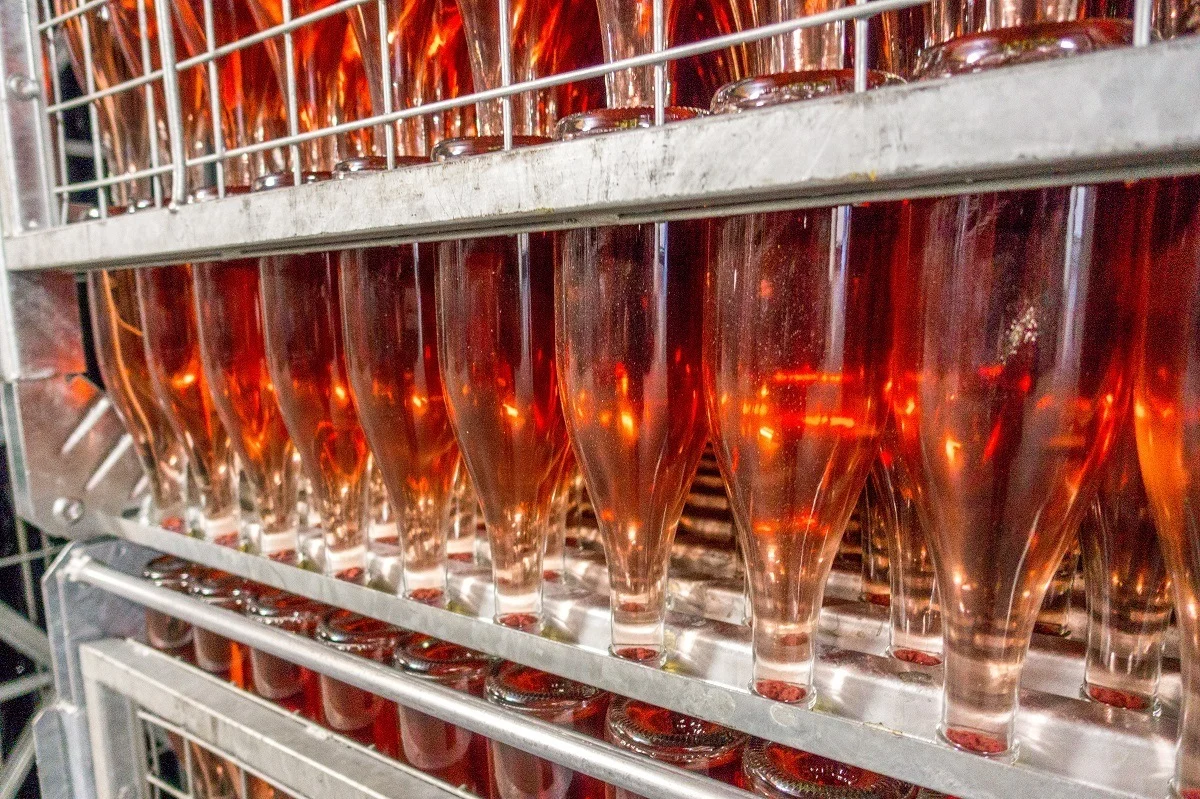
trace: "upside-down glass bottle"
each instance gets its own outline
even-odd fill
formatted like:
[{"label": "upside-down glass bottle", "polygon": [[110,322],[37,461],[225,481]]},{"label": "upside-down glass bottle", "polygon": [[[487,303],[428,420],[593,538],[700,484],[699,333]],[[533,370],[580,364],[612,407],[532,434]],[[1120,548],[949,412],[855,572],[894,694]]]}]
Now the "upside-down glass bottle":
[{"label": "upside-down glass bottle", "polygon": [[[398,706],[401,756],[405,762],[438,779],[482,797],[489,796],[490,786],[487,741],[484,737],[407,707]],[[414,636],[397,650],[395,664],[406,674],[477,696],[483,696],[485,682],[493,662],[485,655],[457,645],[424,636]]]},{"label": "upside-down glass bottle", "polygon": [[188,471],[196,501],[189,527],[195,536],[227,546],[236,546],[240,538],[237,501],[237,474],[230,439],[220,419],[201,361],[199,336],[191,265],[181,265],[138,269],[136,276],[138,300],[144,327],[145,355],[154,391],[187,455]]},{"label": "upside-down glass bottle", "polygon": [[[152,648],[188,660],[193,660],[193,630],[190,624],[147,607],[145,614],[146,639]],[[189,562],[170,555],[163,555],[152,560],[143,568],[142,577],[158,587],[184,593],[188,592],[188,581],[197,568]]]},{"label": "upside-down glass bottle", "polygon": [[860,518],[863,554],[862,559],[862,586],[859,597],[865,602],[885,607],[890,605],[889,561],[887,544],[889,517],[886,507],[891,498],[885,495],[883,486],[877,475],[880,464],[876,461],[858,501],[857,512]]},{"label": "upside-down glass bottle", "polygon": [[[346,359],[336,252],[315,253],[266,256],[258,261],[267,362],[282,416],[312,487],[311,498],[320,516],[324,543],[324,573],[354,582],[364,578],[366,561],[365,490],[369,452],[353,400]],[[291,185],[291,173],[279,173],[256,180],[256,191]],[[303,176],[306,183],[329,177],[325,174],[313,173]]]},{"label": "upside-down glass bottle", "polygon": [[[328,727],[362,744],[375,746],[382,753],[395,757],[399,750],[397,711],[395,703],[325,675],[319,676],[323,718]],[[390,624],[342,609],[336,609],[328,612],[317,627],[316,640],[337,651],[387,664],[392,662],[397,649],[409,635]]]},{"label": "upside-down glass bottle", "polygon": [[[1036,633],[1064,638],[1070,634],[1069,621],[1072,605],[1072,595],[1080,561],[1080,545],[1078,537],[1072,533],[1068,541],[1067,547],[1055,571],[1045,597],[1038,612],[1034,628]],[[1081,508],[1076,514],[1084,513]]]},{"label": "upside-down glass bottle", "polygon": [[[612,621],[611,652],[621,657],[659,665],[665,661],[664,632],[667,559],[706,435],[701,382],[701,315],[707,222],[679,222],[570,230],[564,234],[556,283],[557,359],[571,440],[597,516],[608,562]],[[655,124],[654,69],[619,70],[605,78],[609,108],[575,115],[559,123],[558,137],[569,139]],[[601,0],[598,7],[606,61],[651,52],[655,35],[647,4],[624,0]],[[662,87],[663,121],[672,122],[694,117],[700,112],[670,104],[692,84],[673,73],[676,80]],[[667,44],[674,44],[668,20],[689,20],[682,4],[664,4],[663,30]],[[719,82],[739,77],[737,73],[717,73]]]},{"label": "upside-down glass bottle", "polygon": [[915,507],[914,487],[898,452],[894,425],[889,420],[878,460],[873,468],[873,478],[877,480],[887,501],[883,508],[887,514],[890,597],[890,637],[889,654],[900,660],[928,666],[941,664],[942,640],[939,610],[937,604],[937,584],[931,551]]},{"label": "upside-down glass bottle", "polygon": [[[453,480],[460,460],[442,386],[437,340],[435,246],[429,243],[341,251],[339,255],[340,278],[347,372],[361,423],[382,480],[400,518],[397,525],[403,552],[403,595],[423,602],[442,603],[446,586],[446,540]],[[339,165],[339,175],[382,168],[386,164],[360,159],[355,163]],[[410,162],[424,163],[425,159],[411,158]]]},{"label": "upside-down glass bottle", "polygon": [[[536,718],[543,721],[568,727],[597,738],[602,738],[606,711],[612,695],[593,687],[514,663],[504,663],[487,678],[485,693],[487,701],[507,710]],[[489,741],[489,750],[496,799],[602,799],[605,795],[605,784],[589,776],[571,771],[563,766],[495,741]]]},{"label": "upside-down glass bottle", "polygon": [[[195,663],[205,671],[229,680],[240,688],[246,689],[250,687],[250,667],[248,646],[198,627],[194,629]],[[238,576],[214,569],[198,568],[189,576],[188,591],[190,595],[214,606],[243,614],[247,603],[258,590],[258,586]]]},{"label": "upside-down glass bottle", "polygon": [[910,784],[853,766],[774,743],[755,739],[746,745],[743,760],[743,767],[747,789],[757,795],[774,799],[911,799],[917,795],[918,788]]},{"label": "upside-down glass bottle", "polygon": [[[747,738],[745,734],[716,724],[635,700],[619,697],[610,702],[606,718],[605,739],[619,747],[722,782],[743,787],[741,762],[743,749]],[[607,799],[642,799],[626,789],[608,784],[606,791]]]},{"label": "upside-down glass bottle", "polygon": [[[830,568],[877,452],[886,416],[885,393],[891,307],[887,283],[899,236],[897,207],[884,203],[739,216],[714,223],[714,256],[708,274],[705,371],[709,416],[717,457],[728,486],[745,559],[753,614],[754,692],[777,700],[798,703],[815,702],[812,678],[817,618]],[[853,90],[855,72],[847,68],[845,25],[836,23],[801,30],[757,43],[750,62],[757,76],[722,87],[712,102],[714,113],[739,113]],[[756,4],[753,23],[768,24],[843,5],[836,2],[817,3]],[[883,72],[867,72],[867,87],[873,88],[896,80]],[[865,540],[871,525],[863,518],[859,533]]]},{"label": "upside-down glass bottle", "polygon": [[[249,684],[255,693],[293,712],[298,712],[310,719],[319,723],[323,720],[318,675],[309,669],[288,662],[273,655],[251,648],[249,654],[251,678]],[[287,632],[313,638],[321,619],[330,611],[329,607],[315,601],[277,589],[264,587],[248,598],[244,608],[247,616],[264,625]]]},{"label": "upside-down glass bottle", "polygon": [[1132,417],[1122,421],[1108,462],[1101,468],[1096,492],[1078,529],[1084,561],[1084,582],[1088,612],[1084,691],[1085,697],[1119,707],[1157,712],[1157,691],[1162,669],[1163,639],[1172,611],[1170,584],[1138,464]]},{"label": "upside-down glass bottle", "polygon": [[[1013,729],[1020,672],[1041,603],[1066,548],[1082,490],[1092,479],[1126,407],[1130,381],[1129,350],[1136,313],[1137,270],[1129,258],[1139,225],[1140,190],[1117,185],[970,195],[910,203],[912,259],[893,282],[897,308],[892,400],[903,456],[913,478],[918,507],[937,567],[944,639],[945,680],[941,736],[958,749],[1009,759],[1017,755]],[[917,77],[935,78],[1121,46],[1130,39],[1130,24],[1115,20],[1076,20],[1077,3],[962,4],[938,1],[931,6],[930,44],[921,56]]]}]

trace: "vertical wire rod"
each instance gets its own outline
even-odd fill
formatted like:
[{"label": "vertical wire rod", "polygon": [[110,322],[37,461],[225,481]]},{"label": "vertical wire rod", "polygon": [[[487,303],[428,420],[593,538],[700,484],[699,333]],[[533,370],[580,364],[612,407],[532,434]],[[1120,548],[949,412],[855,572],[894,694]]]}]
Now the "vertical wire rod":
[{"label": "vertical wire rod", "polygon": [[[858,93],[865,92],[868,87],[868,69],[869,29],[867,18],[859,17],[854,22],[855,43],[854,52],[854,91]],[[869,0],[855,0],[855,5],[865,5]]]},{"label": "vertical wire rod", "polygon": [[[147,83],[144,88],[144,100],[147,110],[147,132],[149,139],[151,168],[156,168],[160,166],[161,157],[159,152],[157,110],[153,92],[154,88],[152,83]],[[150,51],[148,21],[146,11],[146,0],[138,0],[137,5],[138,13],[143,74],[148,75],[154,70]],[[156,176],[150,179],[155,208],[162,206],[162,179]],[[131,195],[130,200],[135,203],[138,198]]]},{"label": "vertical wire rod", "polygon": [[[392,110],[392,77],[390,50],[388,39],[389,28],[388,21],[388,9],[386,0],[377,0],[377,19],[379,43],[381,100],[383,114],[390,114]],[[382,126],[384,138],[385,156],[388,170],[394,168],[396,147],[394,122]],[[401,48],[402,36],[397,36],[395,47]],[[399,53],[398,63],[403,63],[404,53]],[[403,79],[407,80],[410,76],[404,75]],[[366,26],[366,20],[364,15],[364,29]]]},{"label": "vertical wire rod", "polygon": [[[507,88],[512,84],[512,23],[509,0],[497,0],[499,17],[499,44],[501,75],[501,86]],[[505,95],[501,100],[503,145],[505,150],[513,149],[513,112],[512,95]]]},{"label": "vertical wire rod", "polygon": [[1133,46],[1144,46],[1150,44],[1152,33],[1153,13],[1153,0],[1135,0],[1134,7],[1134,21]]},{"label": "vertical wire rod", "polygon": [[[215,57],[207,62],[207,74],[209,89],[211,121],[214,153],[218,155],[218,159],[215,163],[215,168],[218,197],[225,197],[225,142],[223,128],[223,118],[221,109],[218,68]],[[215,28],[213,6],[213,0],[204,0],[204,16],[206,52],[211,55],[215,48]]]},{"label": "vertical wire rod", "polygon": [[[87,14],[80,16],[81,46],[83,51],[85,71],[85,90],[90,93],[95,91],[95,74],[91,48],[91,31],[89,18]],[[94,171],[98,178],[104,175],[105,167],[100,139],[99,113],[95,102],[88,104],[89,120],[91,131]],[[97,202],[101,218],[106,218],[108,208],[106,192],[97,191]]]},{"label": "vertical wire rod", "polygon": [[[297,85],[295,73],[295,63],[294,44],[292,32],[290,28],[284,34],[287,104],[289,136],[294,138],[299,134],[297,98]],[[294,141],[290,146],[291,168],[295,185],[299,185],[301,181],[300,151],[298,143]],[[282,0],[282,18],[285,25],[292,21],[292,5],[291,0]]]},{"label": "vertical wire rod", "polygon": [[161,63],[163,67],[163,83],[172,161],[172,180],[170,208],[175,209],[182,205],[186,197],[186,159],[181,101],[178,82],[177,61],[169,0],[159,0],[154,4],[156,17]]},{"label": "vertical wire rod", "polygon": [[[60,222],[68,222],[69,195],[64,193],[56,200],[55,187],[68,185],[69,180],[68,161],[66,149],[66,141],[63,112],[52,112],[55,119],[55,135],[58,152],[58,176],[48,184],[47,189],[51,206],[57,203],[60,209]],[[53,104],[62,100],[61,82],[59,78],[57,44],[53,29],[44,33],[48,46],[50,69],[50,80]],[[42,0],[41,7],[44,15],[47,19],[51,14],[49,0]],[[26,0],[31,3],[35,0]]]},{"label": "vertical wire rod", "polygon": [[[654,125],[661,125],[665,123],[666,88],[666,63],[659,61],[653,65]],[[666,34],[665,5],[664,0],[653,0],[652,11],[653,39],[653,53],[658,54],[663,52],[666,47]]]}]

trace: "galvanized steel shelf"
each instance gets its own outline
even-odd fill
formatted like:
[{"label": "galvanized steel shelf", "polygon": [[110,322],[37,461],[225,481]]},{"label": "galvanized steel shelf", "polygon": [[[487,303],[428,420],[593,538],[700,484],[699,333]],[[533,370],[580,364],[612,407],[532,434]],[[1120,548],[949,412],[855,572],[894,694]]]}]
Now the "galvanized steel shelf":
[{"label": "galvanized steel shelf", "polygon": [[939,671],[851,650],[845,644],[861,632],[848,623],[843,641],[824,632],[815,680],[820,699],[813,712],[752,696],[744,687],[750,664],[745,628],[673,613],[668,625],[674,653],[666,669],[657,670],[608,656],[606,603],[588,590],[551,590],[546,599],[548,630],[540,637],[498,626],[487,619],[486,584],[478,578],[454,581],[462,597],[454,613],[114,517],[106,517],[109,531],[131,542],[170,553],[496,655],[824,755],[962,797],[984,799],[1018,796],[1091,797],[1141,797],[1157,799],[1166,795],[1174,754],[1174,722],[1026,689],[1017,722],[1022,747],[1018,765],[1010,765],[957,751],[933,740],[940,702]]},{"label": "galvanized steel shelf", "polygon": [[1194,113],[1200,98],[1200,42],[1194,38],[867,92],[490,155],[171,209],[150,210],[100,221],[20,233],[4,240],[4,256],[9,270],[81,269],[172,263],[361,244],[724,214],[750,209],[828,205],[847,201],[945,194],[973,190],[1069,184],[1196,171],[1200,166],[1200,130]]}]

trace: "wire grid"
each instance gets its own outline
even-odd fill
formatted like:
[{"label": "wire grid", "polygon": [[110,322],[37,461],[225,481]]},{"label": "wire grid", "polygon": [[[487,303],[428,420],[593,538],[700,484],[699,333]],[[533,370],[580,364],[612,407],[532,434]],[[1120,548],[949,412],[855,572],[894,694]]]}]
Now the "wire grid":
[{"label": "wire grid", "polygon": [[[100,18],[116,0],[65,0],[75,5],[56,15],[49,0],[22,0],[39,6],[36,37],[54,65],[58,63],[64,25],[76,25],[81,30],[82,96],[64,101],[57,73],[47,77],[53,100],[44,107],[56,132],[57,173],[51,199],[66,218],[68,194],[97,188],[101,218],[111,213],[105,189],[149,179],[154,195],[146,204],[178,206],[187,200],[189,174],[203,172],[221,197],[226,189],[224,164],[230,159],[273,150],[287,151],[295,182],[300,183],[299,146],[312,140],[374,128],[382,130],[388,168],[395,167],[394,123],[493,101],[500,101],[504,149],[513,147],[513,96],[606,76],[627,69],[653,67],[654,124],[664,123],[666,67],[671,62],[831,23],[852,22],[855,27],[855,90],[867,89],[868,19],[879,14],[925,4],[931,0],[859,0],[834,10],[667,48],[665,0],[653,0],[653,50],[635,57],[513,83],[509,0],[497,0],[501,86],[404,108],[392,108],[390,50],[399,43],[388,43],[389,0],[338,0],[308,14],[293,15],[293,0],[281,0],[282,23],[259,32],[218,46],[214,32],[213,0],[203,0],[205,51],[188,58],[177,58],[174,33],[178,25],[172,6],[185,0],[137,0],[142,73],[122,82],[98,89],[95,53],[91,52],[90,24],[111,24]],[[300,130],[293,32],[372,2],[377,6],[381,75],[368,75],[369,80],[379,79],[383,107],[373,116],[310,130]],[[287,135],[232,148],[225,148],[219,97],[219,59],[244,48],[281,39],[286,67],[285,95]],[[150,165],[127,174],[109,174],[103,170],[104,156],[99,123],[100,102],[135,90],[142,92],[149,139]],[[205,153],[189,155],[184,138],[178,73],[198,66],[206,69],[210,134]],[[98,167],[95,180],[71,182],[66,177],[66,143],[63,138],[63,111],[86,104],[92,125],[91,155]],[[167,153],[156,134],[162,109],[166,113]],[[156,91],[166,99],[161,109],[155,101]],[[155,68],[154,49],[165,68]],[[148,36],[152,29],[173,35]],[[164,182],[170,176],[169,196]]]},{"label": "wire grid", "polygon": [[300,795],[289,792],[273,780],[246,765],[243,761],[150,712],[139,708],[136,716],[141,723],[145,746],[145,778],[148,794],[153,799],[276,799],[303,799]]}]

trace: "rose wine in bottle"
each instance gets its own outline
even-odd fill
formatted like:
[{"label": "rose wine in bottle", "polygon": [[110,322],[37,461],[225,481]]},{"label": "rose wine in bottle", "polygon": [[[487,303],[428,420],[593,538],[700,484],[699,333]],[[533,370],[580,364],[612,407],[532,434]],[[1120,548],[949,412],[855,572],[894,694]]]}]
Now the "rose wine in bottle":
[{"label": "rose wine in bottle", "polygon": [[403,543],[404,595],[424,602],[441,603],[446,587],[446,537],[453,480],[460,459],[444,394],[438,354],[435,263],[436,247],[431,243],[343,251],[339,256],[347,371],[362,426],[373,453],[374,462],[400,517],[397,526]]},{"label": "rose wine in bottle", "polygon": [[[249,650],[245,645],[199,627],[194,629],[194,640],[196,663],[202,670],[228,680],[240,688],[249,689],[251,682]],[[191,573],[187,582],[189,595],[210,605],[239,613],[244,612],[247,603],[255,594],[259,587],[241,577],[214,569],[198,568]]]},{"label": "rose wine in bottle", "polygon": [[138,269],[136,275],[137,291],[144,328],[145,355],[156,397],[167,415],[187,454],[188,471],[197,495],[195,531],[202,538],[226,546],[236,546],[239,539],[237,496],[237,479],[230,440],[221,422],[202,366],[191,267],[184,265]]},{"label": "rose wine in bottle", "polygon": [[1016,753],[1013,727],[1020,671],[1042,600],[1066,549],[1079,494],[1105,456],[1127,402],[1138,280],[1130,259],[1100,257],[1129,247],[1139,220],[1124,186],[1047,189],[912,202],[912,260],[897,270],[893,284],[896,307],[893,405],[902,453],[916,485],[917,503],[937,567],[945,648],[945,695],[941,733],[954,747],[1009,759]]},{"label": "rose wine in bottle", "polygon": [[898,238],[893,211],[887,204],[739,216],[718,222],[717,255],[710,268],[706,322],[710,337],[705,362],[709,417],[745,555],[753,612],[754,673],[751,684],[756,693],[781,701],[811,704],[815,632],[826,580],[845,529],[877,452],[886,411],[884,403],[891,308],[887,287],[890,263]]},{"label": "rose wine in bottle", "polygon": [[[193,629],[190,624],[147,607],[145,612],[147,641],[152,648],[188,660],[193,660]],[[164,555],[153,559],[143,568],[142,577],[156,586],[187,594],[189,580],[196,567],[191,563],[170,555]]]},{"label": "rose wine in bottle", "polygon": [[1180,734],[1173,787],[1185,799],[1200,797],[1200,623],[1190,609],[1200,606],[1200,444],[1200,339],[1196,332],[1200,323],[1200,179],[1191,177],[1157,181],[1148,255],[1148,308],[1135,398],[1134,413],[1139,460],[1150,507],[1173,588],[1179,626],[1182,687]]},{"label": "rose wine in bottle", "polygon": [[[401,705],[398,709],[401,753],[405,762],[433,777],[482,797],[489,796],[490,784],[488,764],[487,738]],[[414,636],[396,651],[396,666],[405,674],[482,698],[486,679],[494,663],[488,656],[457,645],[424,636]]]},{"label": "rose wine in bottle", "polygon": [[[293,712],[299,712],[311,721],[322,722],[322,710],[318,675],[310,669],[290,663],[273,655],[254,649],[249,649],[249,659],[251,675],[250,686],[255,693]],[[277,589],[264,587],[246,600],[244,610],[247,616],[264,625],[287,632],[313,638],[322,618],[330,611],[329,607],[315,601]]]},{"label": "rose wine in bottle", "polygon": [[258,262],[255,258],[231,261],[203,263],[192,266],[201,359],[212,399],[237,454],[240,470],[252,492],[250,499],[251,518],[244,519],[245,537],[254,551],[272,559],[293,563],[297,558],[299,521],[296,508],[296,474],[293,445],[286,429],[267,364]]},{"label": "rose wine in bottle", "polygon": [[[518,664],[505,662],[487,678],[485,692],[487,701],[506,710],[572,729],[598,739],[603,736],[605,716],[611,695],[596,688]],[[494,779],[495,799],[604,799],[606,785],[595,778],[572,771],[566,767],[496,741],[489,741],[490,761]]]},{"label": "rose wine in bottle", "polygon": [[1090,699],[1119,707],[1154,712],[1158,710],[1157,691],[1162,669],[1163,641],[1172,610],[1169,580],[1139,468],[1132,418],[1123,420],[1107,463],[1100,470],[1096,494],[1087,509],[1079,529],[1084,565],[1084,581],[1088,614],[1084,693]]},{"label": "rose wine in bottle", "polygon": [[183,507],[184,451],[154,393],[144,346],[144,332],[138,303],[134,270],[103,270],[89,272],[87,278],[89,304],[97,360],[108,396],[133,440],[135,451],[149,481],[152,504],[148,521],[176,530],[183,529]]},{"label": "rose wine in bottle", "polygon": [[[716,724],[631,699],[620,697],[610,703],[606,718],[605,739],[620,748],[739,787],[744,787],[741,765],[743,748],[747,738],[745,734]],[[642,799],[638,795],[618,786],[606,785],[606,799]]]}]

